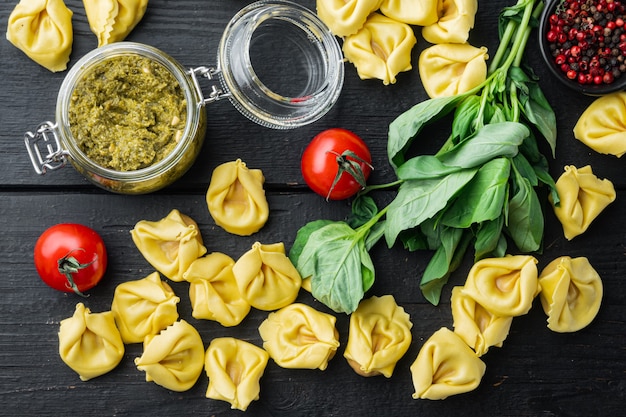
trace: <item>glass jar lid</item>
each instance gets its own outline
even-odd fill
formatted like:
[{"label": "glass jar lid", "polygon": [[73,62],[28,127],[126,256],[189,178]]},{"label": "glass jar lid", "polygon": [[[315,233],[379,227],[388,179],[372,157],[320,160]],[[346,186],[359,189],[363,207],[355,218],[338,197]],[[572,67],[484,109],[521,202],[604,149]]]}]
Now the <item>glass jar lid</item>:
[{"label": "glass jar lid", "polygon": [[218,57],[219,76],[222,86],[234,106],[244,115],[255,122],[268,127],[279,129],[294,128],[314,122],[327,113],[337,100],[342,88],[344,76],[343,55],[337,39],[315,13],[298,4],[281,0],[261,0],[242,9],[231,19],[224,32],[219,46]]}]

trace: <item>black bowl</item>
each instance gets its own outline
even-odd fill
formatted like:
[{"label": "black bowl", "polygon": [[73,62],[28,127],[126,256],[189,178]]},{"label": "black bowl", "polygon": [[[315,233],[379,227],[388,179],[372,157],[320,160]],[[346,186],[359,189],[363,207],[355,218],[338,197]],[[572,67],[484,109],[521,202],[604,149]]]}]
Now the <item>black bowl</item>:
[{"label": "black bowl", "polygon": [[548,0],[542,13],[539,24],[539,30],[538,34],[540,49],[543,58],[549,71],[564,85],[571,89],[586,95],[595,96],[600,96],[626,89],[626,74],[623,74],[612,83],[608,84],[581,84],[574,80],[570,80],[556,64],[550,50],[550,45],[546,38],[547,33],[550,28],[549,18],[554,12],[561,0]]}]

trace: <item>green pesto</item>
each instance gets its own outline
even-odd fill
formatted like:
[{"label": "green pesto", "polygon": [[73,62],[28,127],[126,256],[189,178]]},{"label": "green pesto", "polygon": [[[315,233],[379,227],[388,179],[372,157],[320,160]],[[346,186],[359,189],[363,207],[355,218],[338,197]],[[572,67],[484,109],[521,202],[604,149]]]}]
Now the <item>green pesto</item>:
[{"label": "green pesto", "polygon": [[100,166],[118,171],[132,171],[148,167],[164,159],[174,148],[182,137],[187,117],[186,101],[180,85],[166,68],[153,60],[135,55],[112,57],[102,62],[80,80],[72,94],[69,112],[70,129],[78,145],[88,158]]}]

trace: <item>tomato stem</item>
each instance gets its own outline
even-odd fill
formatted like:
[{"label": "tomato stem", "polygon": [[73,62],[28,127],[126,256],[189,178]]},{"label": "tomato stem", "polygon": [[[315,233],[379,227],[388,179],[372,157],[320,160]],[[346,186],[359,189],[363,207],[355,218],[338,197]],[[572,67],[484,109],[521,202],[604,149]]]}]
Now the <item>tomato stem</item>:
[{"label": "tomato stem", "polygon": [[72,289],[74,293],[84,297],[88,296],[81,292],[75,282],[73,276],[74,273],[91,265],[96,259],[88,263],[81,263],[75,258],[71,255],[74,251],[78,250],[85,251],[82,247],[77,249],[73,249],[64,256],[57,261],[58,267],[58,271],[65,276],[67,280],[67,284],[68,288]]},{"label": "tomato stem", "polygon": [[366,186],[366,178],[359,163],[362,163],[366,165],[372,170],[375,168],[372,165],[352,151],[347,150],[340,154],[337,152],[329,149],[327,152],[336,156],[336,161],[338,165],[338,171],[331,185],[327,194],[326,199],[328,201],[332,192],[344,173],[346,173],[353,177],[356,182],[360,185],[363,190]]}]

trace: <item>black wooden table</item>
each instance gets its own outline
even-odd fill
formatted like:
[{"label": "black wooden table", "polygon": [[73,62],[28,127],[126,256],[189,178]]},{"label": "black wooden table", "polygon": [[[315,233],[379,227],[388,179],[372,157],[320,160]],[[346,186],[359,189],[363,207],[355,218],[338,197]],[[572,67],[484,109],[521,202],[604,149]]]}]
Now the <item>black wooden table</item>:
[{"label": "black wooden table", "polygon": [[[158,220],[175,207],[197,221],[209,250],[239,257],[256,241],[267,243],[284,242],[289,249],[300,226],[313,219],[344,219],[349,212],[349,202],[328,202],[309,191],[300,175],[299,158],[304,147],[317,132],[336,125],[358,132],[371,147],[375,168],[370,183],[382,183],[395,179],[386,157],[387,126],[399,114],[426,97],[416,70],[401,74],[396,85],[384,86],[379,81],[361,81],[350,63],[346,65],[346,80],[339,101],[328,115],[312,125],[288,131],[269,130],[246,120],[225,100],[207,106],[209,119],[205,145],[194,167],[179,181],[161,192],[139,196],[116,195],[98,189],[69,167],[45,176],[35,175],[23,144],[23,134],[41,122],[54,119],[56,97],[65,73],[52,73],[35,64],[4,39],[0,43],[0,165],[0,255],[0,415],[126,415],[241,415],[226,403],[205,398],[208,381],[204,373],[192,389],[183,393],[171,392],[145,380],[132,361],[141,354],[141,344],[129,345],[120,366],[104,376],[83,383],[59,358],[57,333],[60,320],[72,315],[77,302],[83,301],[94,313],[110,309],[114,288],[121,282],[143,278],[153,271],[132,243],[129,231],[141,219]],[[534,33],[528,47],[528,60],[541,78],[540,83],[557,114],[559,134],[556,160],[549,161],[555,179],[569,163],[580,167],[590,163],[598,177],[613,180],[619,196],[583,236],[567,242],[553,212],[546,211],[545,251],[536,255],[542,265],[561,255],[587,256],[603,279],[605,294],[600,313],[589,327],[570,335],[550,332],[538,300],[529,314],[515,319],[504,347],[491,349],[483,358],[488,366],[480,387],[473,392],[439,401],[414,400],[409,367],[426,338],[442,326],[452,327],[449,299],[452,285],[462,285],[471,263],[469,259],[453,274],[437,308],[428,303],[419,292],[419,278],[432,254],[387,247],[381,243],[372,250],[378,278],[368,295],[392,294],[413,318],[413,343],[391,378],[364,378],[354,373],[342,356],[347,337],[348,316],[336,315],[342,346],[326,371],[285,370],[270,362],[262,379],[260,400],[253,402],[246,413],[256,416],[448,416],[469,415],[519,416],[620,416],[626,403],[626,287],[624,173],[623,160],[595,153],[573,138],[572,129],[577,118],[592,99],[564,90],[542,67]],[[156,46],[189,67],[214,64],[218,43],[226,23],[248,0],[151,0],[144,19],[127,39]],[[48,227],[59,222],[77,222],[91,226],[103,236],[111,259],[105,279],[86,299],[54,291],[41,282],[33,266],[32,252],[37,237]],[[239,158],[264,172],[271,213],[268,224],[258,233],[249,237],[231,236],[213,223],[204,200],[211,173],[218,164]],[[262,345],[257,329],[267,313],[253,310],[239,327],[223,328],[216,322],[193,320],[185,282],[171,284],[180,297],[179,314],[198,328],[206,345],[217,336],[234,336]],[[486,45],[495,53],[498,11],[514,1],[481,1],[471,44]],[[80,0],[65,2],[74,12],[74,45],[70,65],[96,46]],[[16,1],[0,2],[0,32],[5,33],[8,16]],[[421,145],[421,152],[431,153],[439,147],[442,139],[435,134]],[[303,291],[299,300],[325,310]],[[418,46],[414,51],[414,63],[426,43],[418,36]],[[302,2],[313,8],[313,1]]]}]

